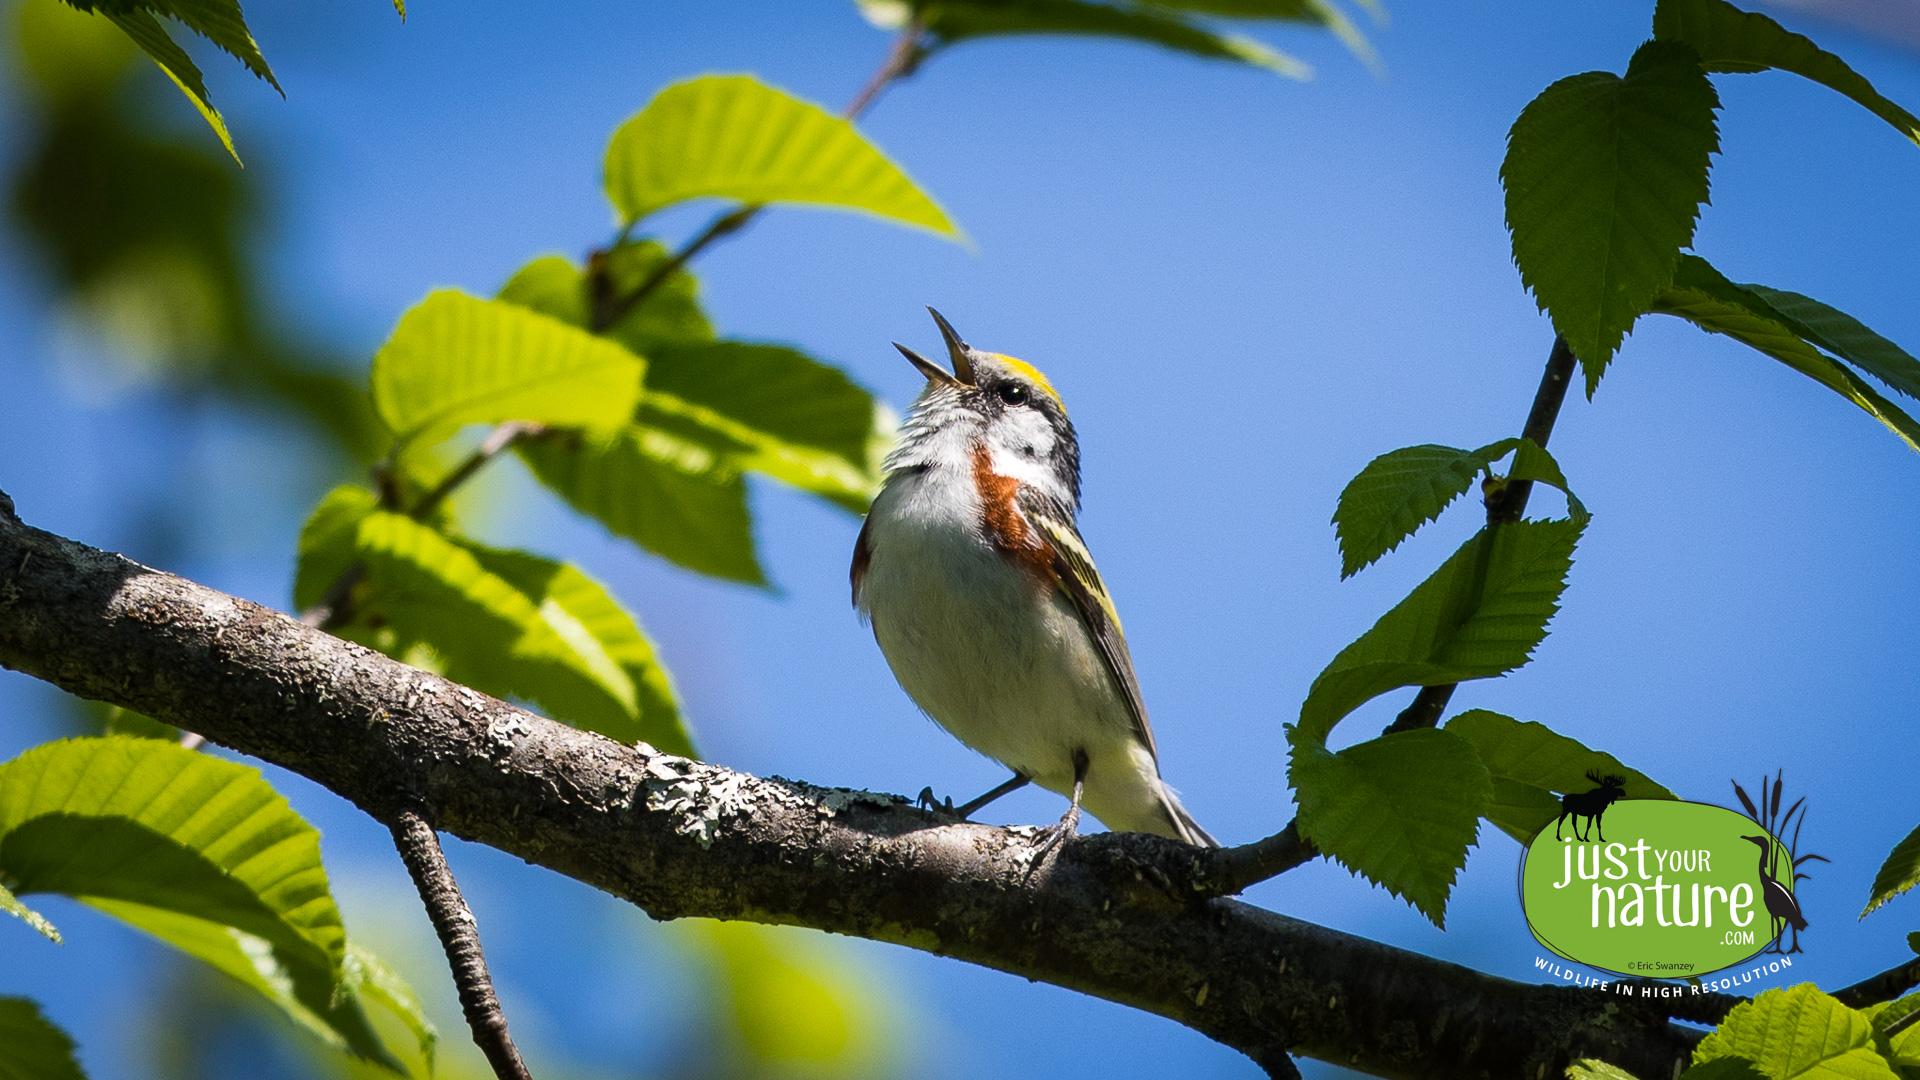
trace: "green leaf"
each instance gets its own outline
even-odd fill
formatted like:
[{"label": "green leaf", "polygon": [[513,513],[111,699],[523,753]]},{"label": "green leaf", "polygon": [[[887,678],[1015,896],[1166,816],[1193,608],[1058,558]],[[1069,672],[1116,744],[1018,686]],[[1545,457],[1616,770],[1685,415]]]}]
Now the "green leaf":
[{"label": "green leaf", "polygon": [[[742,505],[732,473],[754,470],[862,513],[879,487],[879,465],[892,436],[892,419],[875,398],[840,371],[787,346],[712,340],[712,328],[698,304],[696,283],[689,275],[675,275],[647,302],[607,332],[650,359],[638,426],[625,435],[678,461],[682,473],[710,474],[712,481],[697,490],[675,485],[691,508],[711,503],[716,511]],[[500,298],[583,327],[590,307],[586,277],[561,258],[547,257],[528,265],[503,288]],[[651,242],[625,245],[611,257],[608,273],[616,289],[630,289],[666,256]],[[582,496],[572,481],[555,489],[618,533],[639,538],[633,530],[646,506],[635,503],[634,514],[615,512],[608,499]],[[717,571],[682,559],[678,545],[656,537],[661,546],[642,540],[649,548],[696,569],[740,580],[761,581],[757,566],[750,571],[739,544],[720,553],[729,570]],[[616,439],[614,459],[585,461],[574,469],[596,473],[602,465],[617,466],[614,475],[577,480],[596,491],[626,482],[624,469],[636,463],[623,457]],[[729,516],[715,518],[708,528],[732,532]],[[529,455],[555,466],[552,453],[535,450]],[[574,478],[573,469],[545,474]],[[577,441],[571,444],[591,454],[592,446]],[[677,524],[665,531],[681,534]]]},{"label": "green leaf", "polygon": [[291,1022],[329,1046],[363,1057],[393,1072],[406,1076],[406,1069],[375,1031],[348,968],[343,968],[337,985],[328,972],[308,962],[291,959],[265,938],[217,921],[123,899],[88,897],[85,903],[137,928],[228,975],[276,1006]]},{"label": "green leaf", "polygon": [[1399,687],[1449,684],[1503,674],[1526,663],[1556,611],[1582,528],[1581,523],[1562,520],[1517,522],[1484,528],[1360,638],[1341,651],[1313,683],[1301,710],[1299,729],[1304,736],[1320,743],[1342,718],[1372,698]]},{"label": "green leaf", "polygon": [[138,8],[130,8],[122,11],[105,10],[101,12],[132,39],[192,103],[217,136],[236,163],[240,162],[229,131],[218,111],[213,106],[205,86],[203,75],[187,54],[170,37],[149,11]]},{"label": "green leaf", "polygon": [[1301,80],[1312,77],[1312,67],[1244,36],[1219,33],[1173,12],[1137,5],[1124,7],[1084,0],[976,0],[972,2],[943,1],[917,4],[926,28],[943,46],[977,38],[1017,34],[1065,34],[1110,37],[1133,40],[1201,57],[1248,64]]},{"label": "green leaf", "polygon": [[349,992],[365,1000],[380,1004],[397,1017],[414,1037],[429,1077],[433,1075],[436,1063],[439,1033],[428,1017],[417,995],[408,982],[371,951],[349,941],[343,972],[343,984]]},{"label": "green leaf", "polygon": [[666,87],[642,112],[618,128],[609,145],[605,165],[606,192],[629,225],[675,203],[702,197],[723,197],[751,205],[781,202],[827,205],[867,212],[957,238],[960,234],[944,213],[914,182],[845,120],[750,77],[708,75]]},{"label": "green leaf", "polygon": [[574,567],[524,553],[500,550],[446,536],[402,515],[377,510],[363,518],[357,530],[356,551],[365,564],[371,588],[367,607],[384,618],[398,637],[395,656],[417,643],[428,644],[445,660],[448,677],[494,695],[532,700],[557,719],[627,742],[644,739],[663,749],[690,747],[669,682],[637,624],[598,584]]},{"label": "green leaf", "polygon": [[1567,499],[1570,519],[1581,524],[1591,519],[1591,515],[1572,491],[1555,459],[1542,447],[1528,438],[1521,438],[1516,441],[1514,460],[1502,482],[1530,481],[1547,484],[1559,490]]},{"label": "green leaf", "polygon": [[310,514],[299,535],[293,599],[295,610],[304,610],[319,603],[333,585],[358,559],[355,547],[360,522],[378,507],[378,498],[372,491],[347,483],[330,491]]},{"label": "green leaf", "polygon": [[1675,799],[1672,792],[1637,771],[1626,767],[1611,755],[1593,750],[1538,723],[1525,722],[1497,713],[1476,709],[1454,716],[1444,728],[1472,744],[1495,782],[1495,796],[1487,815],[1489,821],[1525,845],[1561,811],[1557,794],[1584,791],[1592,786],[1585,774],[1591,770],[1626,778],[1627,799]]},{"label": "green leaf", "polygon": [[1317,740],[1295,729],[1289,733],[1293,748],[1289,776],[1296,792],[1301,833],[1344,865],[1410,902],[1437,925],[1443,927],[1448,895],[1493,795],[1488,772],[1468,742],[1444,730],[1424,729],[1388,734],[1332,754]]},{"label": "green leaf", "polygon": [[1472,451],[1431,444],[1409,447],[1385,453],[1372,461],[1341,491],[1333,518],[1342,558],[1342,579],[1352,575],[1394,549],[1425,523],[1436,519],[1448,504],[1468,490],[1476,476],[1487,470],[1492,462],[1512,451],[1518,440],[1506,439]]},{"label": "green leaf", "polygon": [[66,740],[39,746],[0,766],[0,869],[19,893],[58,892],[113,914],[231,973],[236,942],[254,942],[246,963],[264,980],[268,969],[280,973],[272,998],[282,1005],[289,994],[303,1002],[332,1040],[367,1058],[398,1068],[388,1051],[355,1011],[331,1008],[343,978],[347,940],[320,861],[319,836],[254,769],[153,739],[112,736]]},{"label": "green leaf", "polygon": [[1766,310],[1808,342],[1826,350],[1853,364],[1908,397],[1920,399],[1920,361],[1895,344],[1882,337],[1850,316],[1818,301],[1797,293],[1750,284],[1735,287],[1766,305]]},{"label": "green leaf", "polygon": [[1826,86],[1856,101],[1916,143],[1920,143],[1920,119],[1877,93],[1869,81],[1857,74],[1840,58],[1819,48],[1807,37],[1788,31],[1767,16],[1741,10],[1722,0],[1661,0],[1655,10],[1653,29],[1657,38],[1685,42],[1697,52],[1708,72],[1751,73],[1769,69],[1789,71]]},{"label": "green leaf", "polygon": [[1920,932],[1910,932],[1906,938],[1909,949],[1920,956]]},{"label": "green leaf", "polygon": [[43,916],[18,899],[4,884],[0,884],[0,910],[21,919],[30,927],[57,944],[65,944],[58,930]]},{"label": "green leaf", "polygon": [[[683,268],[670,273],[645,302],[624,315],[603,333],[649,359],[655,347],[663,342],[706,341],[715,337],[713,328],[700,303],[697,278]],[[586,275],[562,256],[542,256],[521,269],[502,288],[497,299],[531,308],[582,330],[589,327],[592,308],[591,286]],[[626,242],[601,255],[600,271],[609,290],[617,296],[632,292],[670,257],[662,245],[650,240]]]},{"label": "green leaf", "polygon": [[[1875,1035],[1875,1050],[1901,1071],[1920,1066],[1920,1027],[1912,1023],[1920,1009],[1920,994],[1910,994],[1893,1001],[1868,1005],[1859,1010],[1871,1022]],[[1888,1030],[1897,1025],[1905,1025],[1898,1031],[1888,1036]]]},{"label": "green leaf", "polygon": [[1874,1033],[1868,1019],[1807,983],[1786,989],[1771,989],[1734,1008],[1723,1023],[1695,1048],[1695,1064],[1733,1057],[1747,1059],[1769,1080],[1827,1080],[1897,1080],[1897,1075],[1871,1047]]},{"label": "green leaf", "polygon": [[1916,450],[1920,450],[1920,424],[1840,363],[1820,353],[1789,326],[1773,317],[1764,299],[1728,281],[1703,260],[1691,257],[1683,261],[1673,286],[1663,289],[1649,308],[1653,312],[1683,318],[1702,329],[1738,340],[1806,375],[1844,397],[1882,423]]},{"label": "green leaf", "polygon": [[572,438],[544,438],[522,442],[515,448],[536,477],[580,512],[594,518],[614,533],[694,572],[761,586],[767,582],[756,551],[744,477],[727,454],[649,426],[631,425],[607,444]]},{"label": "green leaf", "polygon": [[1152,0],[1151,6],[1235,19],[1279,20],[1320,25],[1333,33],[1359,59],[1377,72],[1383,72],[1378,56],[1364,35],[1339,8],[1327,0]]},{"label": "green leaf", "polygon": [[[1870,891],[1869,901],[1861,914],[1862,919],[1895,897],[1920,884],[1920,827],[1916,827],[1894,847],[1877,873]],[[1914,950],[1920,953],[1920,946]]]},{"label": "green leaf", "polygon": [[1565,1070],[1565,1075],[1571,1080],[1638,1080],[1633,1075],[1613,1065],[1597,1059],[1588,1058],[1577,1061]]},{"label": "green leaf", "polygon": [[0,1045],[7,1049],[0,1057],[0,1080],[85,1080],[85,1074],[74,1057],[75,1045],[71,1038],[44,1016],[36,1002],[24,997],[0,996]]},{"label": "green leaf", "polygon": [[407,312],[373,360],[372,382],[375,407],[403,445],[451,433],[466,424],[516,420],[609,434],[631,418],[639,397],[644,361],[627,349],[516,304],[484,301],[453,290],[440,290]]},{"label": "green leaf", "polygon": [[1684,44],[1652,40],[1636,50],[1624,79],[1602,71],[1560,79],[1528,104],[1512,127],[1501,173],[1515,261],[1524,282],[1583,363],[1590,397],[1625,333],[1672,278],[1681,249],[1691,243],[1699,207],[1707,199],[1709,158],[1718,148],[1716,93],[1692,50]]},{"label": "green leaf", "polygon": [[1766,1080],[1765,1076],[1750,1062],[1743,1058],[1725,1057],[1691,1066],[1681,1074],[1679,1080]]}]

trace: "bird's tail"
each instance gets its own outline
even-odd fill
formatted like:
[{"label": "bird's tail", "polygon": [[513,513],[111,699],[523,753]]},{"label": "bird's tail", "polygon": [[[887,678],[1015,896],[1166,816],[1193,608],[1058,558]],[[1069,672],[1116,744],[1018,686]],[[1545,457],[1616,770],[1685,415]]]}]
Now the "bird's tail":
[{"label": "bird's tail", "polygon": [[1209,848],[1217,848],[1221,846],[1217,840],[1196,822],[1180,802],[1175,791],[1163,782],[1157,785],[1161,806],[1179,839],[1193,846]]}]

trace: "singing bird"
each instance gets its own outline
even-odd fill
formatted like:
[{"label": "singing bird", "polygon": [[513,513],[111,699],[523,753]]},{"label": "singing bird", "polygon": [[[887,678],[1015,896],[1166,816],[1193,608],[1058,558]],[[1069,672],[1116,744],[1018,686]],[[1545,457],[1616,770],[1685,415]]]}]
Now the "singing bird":
[{"label": "singing bird", "polygon": [[1112,830],[1152,833],[1203,846],[1218,847],[1159,776],[1155,742],[1119,618],[1075,523],[1080,501],[1079,448],[1065,406],[1043,373],[1019,359],[970,348],[938,312],[929,309],[945,340],[952,372],[901,345],[894,346],[928,379],[884,464],[885,480],[857,539],[850,571],[854,604],[868,621],[897,680],[921,709],[964,744],[1014,770],[1012,780],[958,809],[962,817],[1028,781],[1069,797],[1069,806],[1048,845],[1075,833],[1082,805]]}]

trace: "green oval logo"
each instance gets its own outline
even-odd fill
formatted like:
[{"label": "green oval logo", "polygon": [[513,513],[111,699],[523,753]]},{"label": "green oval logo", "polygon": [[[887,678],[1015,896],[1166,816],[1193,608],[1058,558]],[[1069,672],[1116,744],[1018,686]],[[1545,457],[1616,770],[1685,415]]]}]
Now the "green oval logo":
[{"label": "green oval logo", "polygon": [[1805,927],[1792,897],[1793,871],[1785,846],[1750,818],[1717,805],[1662,800],[1618,800],[1605,805],[1598,820],[1570,816],[1537,834],[1525,851],[1521,868],[1522,904],[1532,932],[1543,945],[1564,958],[1619,975],[1649,978],[1686,978],[1737,965],[1769,947],[1784,929]]}]

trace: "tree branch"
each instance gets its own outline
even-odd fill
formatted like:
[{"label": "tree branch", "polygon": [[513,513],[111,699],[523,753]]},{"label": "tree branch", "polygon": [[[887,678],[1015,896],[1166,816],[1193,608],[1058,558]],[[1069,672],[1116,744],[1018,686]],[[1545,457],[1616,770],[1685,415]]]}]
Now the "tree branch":
[{"label": "tree branch", "polygon": [[633,902],[658,919],[699,916],[799,925],[895,943],[1084,992],[1168,1017],[1241,1051],[1280,1076],[1289,1052],[1393,1077],[1556,1076],[1572,1058],[1596,1056],[1643,1076],[1670,1076],[1701,1034],[1668,1024],[1661,999],[1513,982],[1225,899],[1204,899],[1207,853],[1153,836],[1103,833],[1069,842],[1058,857],[1036,866],[1034,831],[949,822],[890,796],[756,777],[568,728],[298,623],[280,613],[21,524],[0,494],[0,662],[82,696],[128,707],[314,779],[383,821],[428,805],[439,829],[534,862]]},{"label": "tree branch", "polygon": [[488,970],[474,918],[457,885],[433,827],[415,810],[397,812],[390,824],[396,847],[414,882],[447,956],[461,1005],[473,1037],[500,1080],[532,1080],[512,1040]]}]

